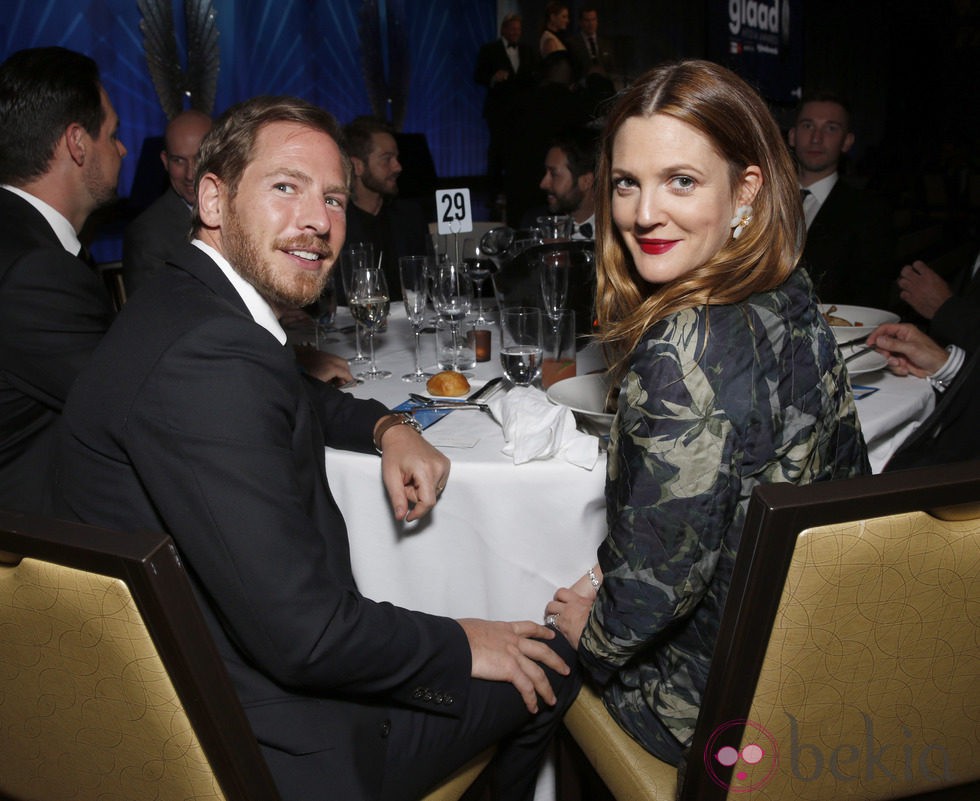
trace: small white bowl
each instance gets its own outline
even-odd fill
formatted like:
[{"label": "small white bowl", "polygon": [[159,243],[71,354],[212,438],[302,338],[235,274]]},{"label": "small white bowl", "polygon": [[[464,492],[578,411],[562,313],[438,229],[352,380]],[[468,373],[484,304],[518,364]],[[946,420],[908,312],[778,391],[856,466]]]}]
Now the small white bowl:
[{"label": "small white bowl", "polygon": [[555,383],[547,391],[547,396],[553,403],[566,406],[572,410],[580,424],[587,428],[589,433],[609,434],[614,415],[605,411],[605,407],[608,388],[607,375],[602,372],[567,378]]},{"label": "small white bowl", "polygon": [[869,307],[831,304],[819,304],[819,312],[826,314],[831,309],[830,315],[841,318],[850,322],[851,326],[830,326],[838,342],[846,342],[859,338],[863,332],[867,337],[879,324],[898,322],[900,318],[897,314],[887,311]]}]

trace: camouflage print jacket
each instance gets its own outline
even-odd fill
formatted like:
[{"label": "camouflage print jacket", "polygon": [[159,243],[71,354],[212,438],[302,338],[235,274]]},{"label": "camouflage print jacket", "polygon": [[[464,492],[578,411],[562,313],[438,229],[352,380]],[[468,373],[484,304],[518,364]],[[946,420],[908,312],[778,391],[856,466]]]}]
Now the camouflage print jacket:
[{"label": "camouflage print jacket", "polygon": [[606,491],[608,534],[598,552],[604,580],[581,641],[580,660],[601,689],[606,705],[622,726],[650,752],[675,763],[692,737],[750,495],[757,484],[775,482],[809,483],[871,472],[844,366],[832,334],[817,310],[809,277],[799,268],[780,288],[725,306],[706,306],[680,312],[652,326],[637,347],[622,385],[609,455]]}]

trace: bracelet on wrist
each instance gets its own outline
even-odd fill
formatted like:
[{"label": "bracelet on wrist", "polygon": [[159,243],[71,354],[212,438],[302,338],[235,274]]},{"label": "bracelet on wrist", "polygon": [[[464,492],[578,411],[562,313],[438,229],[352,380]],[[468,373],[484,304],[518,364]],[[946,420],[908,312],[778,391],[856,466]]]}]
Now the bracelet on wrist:
[{"label": "bracelet on wrist", "polygon": [[595,592],[598,593],[601,584],[595,573],[593,568],[589,568],[588,572],[588,576]]}]

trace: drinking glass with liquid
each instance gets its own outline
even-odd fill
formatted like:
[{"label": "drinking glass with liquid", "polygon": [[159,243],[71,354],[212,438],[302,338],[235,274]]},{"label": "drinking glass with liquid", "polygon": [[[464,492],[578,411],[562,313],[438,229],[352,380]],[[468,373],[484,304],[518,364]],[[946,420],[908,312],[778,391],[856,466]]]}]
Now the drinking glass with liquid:
[{"label": "drinking glass with liquid", "polygon": [[500,360],[504,374],[509,381],[518,386],[529,386],[540,374],[543,351],[543,335],[542,314],[540,309],[531,307],[509,307],[501,311],[501,337]]}]

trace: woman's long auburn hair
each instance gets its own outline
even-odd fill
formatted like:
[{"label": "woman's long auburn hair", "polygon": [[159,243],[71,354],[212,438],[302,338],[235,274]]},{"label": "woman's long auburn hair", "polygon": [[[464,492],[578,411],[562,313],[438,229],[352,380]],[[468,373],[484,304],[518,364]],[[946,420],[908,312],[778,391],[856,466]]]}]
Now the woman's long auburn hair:
[{"label": "woman's long auburn hair", "polygon": [[[653,68],[622,94],[609,113],[600,144],[597,175],[596,222],[597,293],[596,306],[599,340],[606,345],[615,378],[621,377],[631,354],[650,325],[678,311],[702,305],[718,305],[738,302],[757,292],[770,290],[782,284],[792,273],[800,257],[805,229],[795,167],[776,123],[761,97],[742,79],[716,63],[700,60],[686,60]],[[612,153],[616,136],[626,119],[663,114],[689,125],[706,137],[729,166],[733,202],[745,169],[753,164],[760,169],[763,179],[752,203],[752,220],[737,239],[730,238],[708,262],[673,280],[657,286],[641,278],[612,218]]]}]

